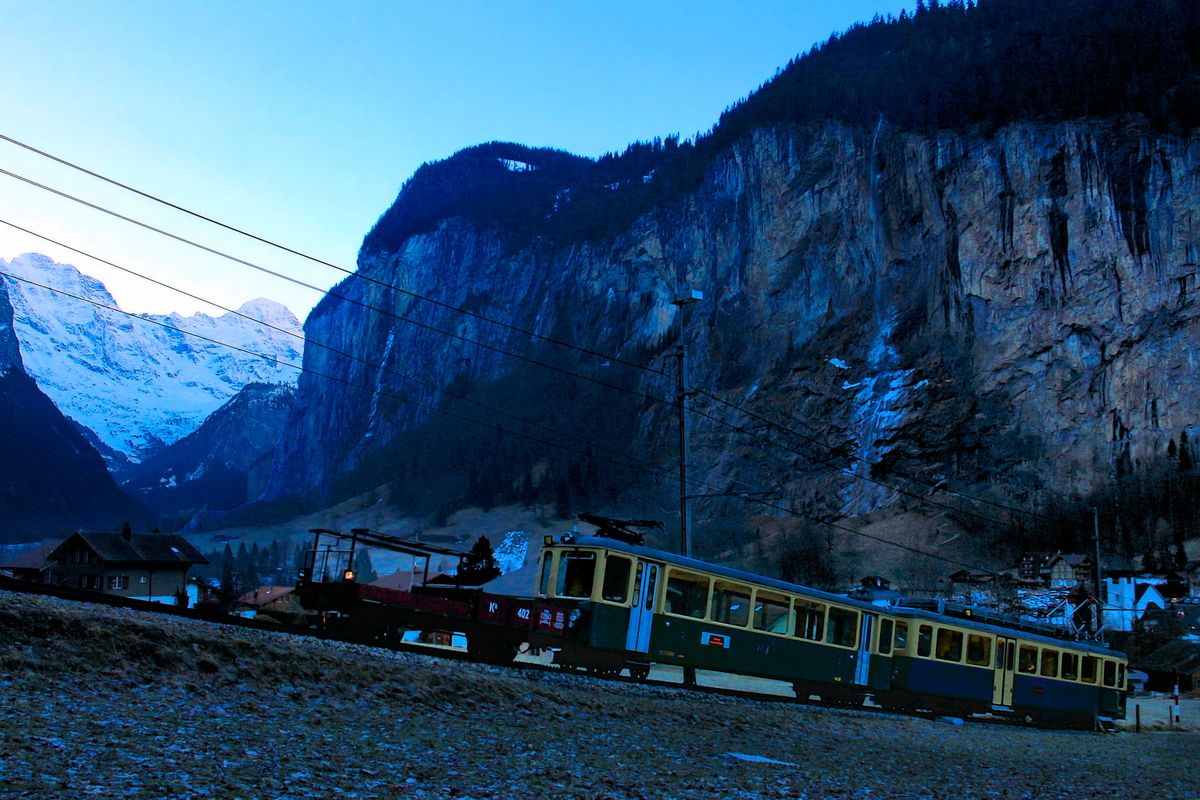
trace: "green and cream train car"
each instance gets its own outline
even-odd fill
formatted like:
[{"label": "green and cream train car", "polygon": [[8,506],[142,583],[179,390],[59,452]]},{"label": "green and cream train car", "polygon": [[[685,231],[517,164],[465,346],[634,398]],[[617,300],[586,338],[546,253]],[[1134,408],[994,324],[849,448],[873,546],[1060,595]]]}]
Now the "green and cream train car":
[{"label": "green and cream train car", "polygon": [[567,609],[567,631],[555,642],[557,662],[608,674],[627,668],[632,676],[645,676],[654,663],[756,676],[790,682],[799,697],[817,696],[828,703],[856,705],[868,697],[885,706],[939,711],[988,712],[1090,727],[1098,717],[1123,717],[1125,658],[1120,652],[963,618],[858,600],[611,539],[570,535],[548,538],[539,564],[537,602]]}]

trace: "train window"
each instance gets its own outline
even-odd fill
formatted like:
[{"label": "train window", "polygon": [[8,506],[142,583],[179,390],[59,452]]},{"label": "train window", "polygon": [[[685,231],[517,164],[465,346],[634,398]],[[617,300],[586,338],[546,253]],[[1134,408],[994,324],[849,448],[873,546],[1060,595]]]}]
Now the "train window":
[{"label": "train window", "polygon": [[591,596],[596,570],[596,552],[565,552],[560,555],[556,594],[561,597],[586,598]]},{"label": "train window", "polygon": [[1116,684],[1116,662],[1109,660],[1104,660],[1103,667],[1103,685],[1107,687],[1114,687]]},{"label": "train window", "polygon": [[775,595],[760,591],[756,594],[753,621],[753,627],[758,630],[783,634],[787,633],[789,618],[789,603],[786,597],[779,595]]},{"label": "train window", "polygon": [[936,649],[936,659],[954,662],[960,662],[962,658],[963,644],[963,636],[962,632],[940,627],[937,632]]},{"label": "train window", "polygon": [[850,610],[836,607],[830,607],[828,615],[828,623],[826,633],[826,643],[844,646],[853,646],[857,644],[858,628],[858,613]]},{"label": "train window", "polygon": [[969,665],[988,667],[992,666],[991,654],[992,640],[989,636],[975,634],[968,634],[967,641],[966,661]]},{"label": "train window", "polygon": [[902,652],[906,650],[908,638],[908,623],[903,621],[897,621],[895,625],[894,646],[894,651]]},{"label": "train window", "polygon": [[643,575],[643,570],[645,566],[644,562],[638,561],[635,574],[633,588],[632,606],[636,608],[640,602],[642,581]]},{"label": "train window", "polygon": [[921,625],[918,627],[917,646],[917,655],[921,657],[930,657],[932,650],[932,625]]},{"label": "train window", "polygon": [[1018,671],[1025,674],[1036,674],[1037,668],[1037,648],[1026,645],[1021,645],[1019,650],[1018,667]]},{"label": "train window", "polygon": [[548,596],[550,589],[550,585],[553,572],[553,551],[547,551],[543,556],[541,575],[539,586],[539,594],[543,596]]},{"label": "train window", "polygon": [[1043,648],[1041,652],[1040,669],[1040,675],[1044,677],[1057,677],[1058,669],[1059,651],[1048,648]]},{"label": "train window", "polygon": [[666,594],[666,613],[695,618],[703,618],[707,615],[709,595],[709,579],[702,575],[672,569],[668,575]]},{"label": "train window", "polygon": [[714,587],[712,617],[714,621],[737,626],[747,626],[750,616],[750,588],[742,585],[717,582]]},{"label": "train window", "polygon": [[659,574],[659,566],[652,563],[649,567],[649,574],[646,585],[646,595],[644,601],[643,608],[649,610],[653,610],[656,595],[657,581]]},{"label": "train window", "polygon": [[878,652],[882,655],[888,655],[892,652],[893,630],[893,621],[889,619],[882,619],[880,623],[878,643]]},{"label": "train window", "polygon": [[1084,655],[1082,661],[1081,679],[1084,683],[1095,684],[1097,680],[1097,657]]},{"label": "train window", "polygon": [[605,560],[604,574],[602,584],[602,600],[617,603],[624,603],[629,595],[629,585],[632,568],[632,559],[622,556],[607,554]]},{"label": "train window", "polygon": [[1124,663],[1118,664],[1117,687],[1119,689],[1125,689],[1126,668]]},{"label": "train window", "polygon": [[824,632],[825,607],[823,604],[797,599],[795,604],[797,617],[795,633],[796,637],[808,639],[814,641],[822,641]]},{"label": "train window", "polygon": [[1061,678],[1069,680],[1078,680],[1078,655],[1073,653],[1063,653],[1061,664]]}]

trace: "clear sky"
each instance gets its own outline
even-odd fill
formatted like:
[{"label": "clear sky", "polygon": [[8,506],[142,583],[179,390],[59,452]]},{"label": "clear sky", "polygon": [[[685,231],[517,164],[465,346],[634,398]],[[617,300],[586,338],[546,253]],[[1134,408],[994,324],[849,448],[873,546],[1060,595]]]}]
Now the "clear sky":
[{"label": "clear sky", "polygon": [[[855,22],[915,4],[892,0],[676,2],[610,0],[606,2],[413,2],[123,1],[0,0],[4,36],[0,54],[0,132],[182,205],[352,269],[361,239],[418,166],[482,141],[507,140],[594,156],[623,149],[629,142],[677,133],[687,137],[711,127],[723,109],[751,92],[794,56]],[[303,318],[321,295],[217,259],[0,175],[0,218],[233,307],[261,295],[277,299]],[[118,192],[0,141],[0,167],[328,289],[342,276]],[[104,280],[122,306],[137,312],[215,311],[0,224],[0,258],[36,250]]]}]

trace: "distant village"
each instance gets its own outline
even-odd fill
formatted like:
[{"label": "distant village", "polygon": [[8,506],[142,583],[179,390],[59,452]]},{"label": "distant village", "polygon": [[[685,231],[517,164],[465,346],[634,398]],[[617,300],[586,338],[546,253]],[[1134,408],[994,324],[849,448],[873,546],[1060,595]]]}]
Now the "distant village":
[{"label": "distant village", "polygon": [[[999,572],[958,571],[941,579],[933,598],[903,598],[904,604],[957,604],[1033,625],[1050,625],[1075,638],[1102,638],[1128,653],[1135,672],[1131,674],[1131,689],[1200,691],[1200,560],[1189,561],[1180,569],[1160,571],[1103,570],[1096,595],[1097,573],[1092,555],[1042,551],[1023,553],[1019,564]],[[285,621],[306,613],[294,596],[293,583],[303,556],[302,548],[274,542],[265,547],[226,547],[203,556],[182,534],[134,533],[127,525],[123,531],[77,531],[64,539],[25,549],[0,548],[0,577],[133,600]],[[435,575],[422,574],[418,563],[383,575],[376,574],[366,549],[361,549],[350,573],[360,582],[406,591],[426,579],[446,579],[453,563],[435,564]],[[886,578],[871,575],[849,593],[895,603],[902,600]]]}]

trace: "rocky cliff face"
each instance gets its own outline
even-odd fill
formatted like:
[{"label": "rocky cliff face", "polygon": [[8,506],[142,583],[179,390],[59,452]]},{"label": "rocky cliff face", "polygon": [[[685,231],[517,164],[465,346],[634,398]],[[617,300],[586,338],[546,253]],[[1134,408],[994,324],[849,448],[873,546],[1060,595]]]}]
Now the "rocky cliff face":
[{"label": "rocky cliff face", "polygon": [[[806,440],[759,427],[759,435],[790,444],[791,450],[767,447],[714,421],[746,426],[749,420],[701,395],[696,401],[696,480],[721,488],[738,479],[824,513],[855,515],[904,498],[842,473],[867,473],[910,487],[899,475],[946,483],[1025,504],[1086,491],[1118,469],[1163,452],[1170,437],[1197,422],[1200,327],[1194,295],[1200,290],[1200,139],[1159,136],[1110,122],[1009,126],[991,136],[903,133],[882,122],[873,130],[835,125],[758,130],[717,157],[697,191],[644,215],[611,243],[508,247],[497,232],[450,218],[428,231],[363,251],[358,272],[337,290],[394,316],[328,298],[308,318],[306,337],[364,361],[309,346],[305,365],[344,384],[304,375],[273,473],[270,495],[322,495],[400,435],[429,422],[431,411],[395,400],[399,394],[436,406],[444,397],[399,375],[415,375],[435,386],[488,385],[519,372],[548,388],[569,380],[411,324],[415,321],[523,353],[552,351],[524,336],[405,297],[363,276],[602,351],[669,368],[661,357],[680,334],[672,293],[683,282],[704,291],[705,300],[685,313],[693,385],[812,437]],[[671,463],[674,432],[670,407],[648,402],[619,423],[628,444],[653,462]],[[572,354],[569,366],[669,398],[672,380]],[[570,429],[570,407],[555,409],[560,427]]]},{"label": "rocky cliff face", "polygon": [[5,286],[0,281],[0,416],[4,421],[0,431],[0,521],[0,543],[12,541],[35,541],[42,537],[82,527],[115,529],[126,521],[143,528],[150,520],[150,514],[118,489],[105,468],[101,457],[24,372],[13,332],[13,313]]},{"label": "rocky cliff face", "polygon": [[182,527],[199,509],[226,510],[255,499],[263,490],[273,454],[294,395],[294,387],[284,384],[249,384],[205,421],[199,429],[131,468],[121,486],[159,514],[168,530]]}]

